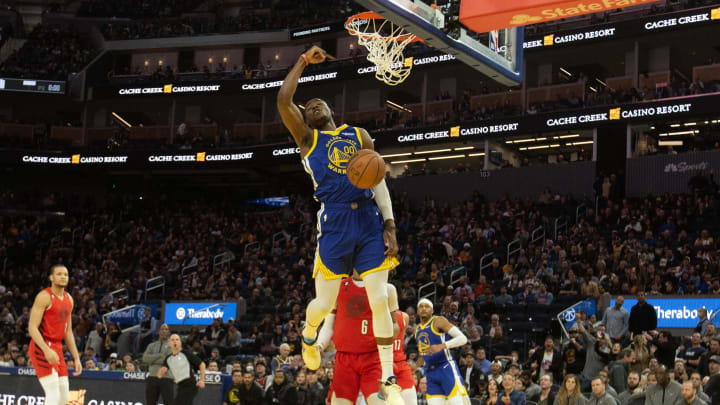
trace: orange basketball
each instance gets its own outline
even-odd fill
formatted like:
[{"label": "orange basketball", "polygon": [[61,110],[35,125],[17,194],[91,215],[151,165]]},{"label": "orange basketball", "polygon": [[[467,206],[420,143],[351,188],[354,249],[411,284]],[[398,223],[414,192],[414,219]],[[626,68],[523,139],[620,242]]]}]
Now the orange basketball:
[{"label": "orange basketball", "polygon": [[375,151],[368,149],[361,149],[350,158],[347,165],[347,176],[352,184],[361,189],[371,189],[380,183],[383,179],[385,175],[385,163],[381,156]]}]

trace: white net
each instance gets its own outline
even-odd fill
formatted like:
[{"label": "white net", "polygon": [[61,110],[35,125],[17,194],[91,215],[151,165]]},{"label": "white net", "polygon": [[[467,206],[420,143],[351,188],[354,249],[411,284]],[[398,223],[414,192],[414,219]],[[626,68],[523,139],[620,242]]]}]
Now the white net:
[{"label": "white net", "polygon": [[364,46],[368,51],[367,60],[375,64],[377,68],[375,77],[387,84],[393,86],[400,84],[409,76],[413,65],[413,58],[404,58],[403,49],[410,43],[416,40],[416,36],[407,32],[401,27],[397,26],[391,22],[378,16],[374,19],[371,15],[369,18],[351,18],[346,23],[346,28],[350,34],[358,37],[358,44]]}]

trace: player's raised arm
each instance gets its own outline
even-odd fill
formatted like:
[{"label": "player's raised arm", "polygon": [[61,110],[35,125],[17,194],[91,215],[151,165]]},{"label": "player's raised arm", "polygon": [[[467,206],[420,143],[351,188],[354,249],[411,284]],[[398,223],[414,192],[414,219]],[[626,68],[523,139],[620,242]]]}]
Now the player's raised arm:
[{"label": "player's raised arm", "polygon": [[[82,372],[82,363],[76,346],[74,334],[72,326],[72,316],[69,316],[66,328],[65,339],[64,339],[73,359],[75,366],[73,375],[76,376],[80,375]],[[68,293],[67,297],[70,301],[74,308],[74,302]],[[72,308],[71,311],[72,314]]]},{"label": "player's raised arm", "polygon": [[58,364],[59,359],[56,353],[47,346],[39,329],[44,313],[51,303],[51,297],[47,292],[41,291],[36,297],[31,310],[28,325],[28,332],[37,347],[41,349],[46,358],[50,364]]},{"label": "player's raised arm", "polygon": [[316,46],[314,46],[301,56],[286,77],[278,93],[277,100],[277,107],[284,124],[290,132],[298,146],[306,151],[312,145],[312,130],[306,123],[302,113],[298,107],[294,103],[293,98],[296,91],[299,79],[306,66],[312,63],[323,63],[328,56],[325,51]]}]

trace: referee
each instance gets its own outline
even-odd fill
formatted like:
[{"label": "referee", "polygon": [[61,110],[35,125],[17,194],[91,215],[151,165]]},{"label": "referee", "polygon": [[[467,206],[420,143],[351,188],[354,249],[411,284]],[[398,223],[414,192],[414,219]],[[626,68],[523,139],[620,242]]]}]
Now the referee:
[{"label": "referee", "polygon": [[[158,378],[162,378],[166,374],[169,369],[172,373],[177,389],[173,405],[192,405],[194,397],[197,393],[197,387],[201,388],[205,388],[205,364],[198,357],[188,350],[183,350],[181,339],[177,334],[172,334],[169,339],[169,344],[172,352],[166,357],[163,365],[158,372]],[[194,377],[195,371],[199,369],[200,377],[197,383]]]}]

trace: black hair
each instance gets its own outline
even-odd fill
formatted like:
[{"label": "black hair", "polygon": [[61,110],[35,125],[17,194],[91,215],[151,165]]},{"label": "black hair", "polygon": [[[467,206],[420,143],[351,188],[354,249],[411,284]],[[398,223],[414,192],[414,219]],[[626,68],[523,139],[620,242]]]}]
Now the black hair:
[{"label": "black hair", "polygon": [[236,368],[236,370],[232,370],[231,375],[232,376],[233,376],[237,373],[239,373],[244,374],[245,372],[249,373],[249,372],[241,370],[237,370]]},{"label": "black hair", "polygon": [[51,266],[49,270],[49,276],[55,275],[54,274],[56,268],[65,267],[64,265],[60,264],[55,264]]},{"label": "black hair", "polygon": [[[252,377],[254,374],[254,373],[246,369],[241,371],[243,375],[247,374],[250,374]],[[234,369],[233,374],[237,371],[238,372],[240,372],[240,370],[235,370]]]}]

